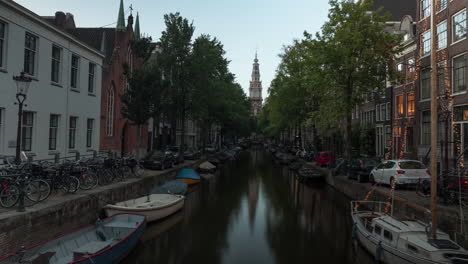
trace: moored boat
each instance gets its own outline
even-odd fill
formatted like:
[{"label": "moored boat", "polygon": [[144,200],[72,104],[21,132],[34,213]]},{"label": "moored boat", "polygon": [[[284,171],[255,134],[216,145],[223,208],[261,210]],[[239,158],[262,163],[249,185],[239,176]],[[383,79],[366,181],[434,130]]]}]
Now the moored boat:
[{"label": "moored boat", "polygon": [[146,221],[144,215],[132,214],[117,214],[103,220],[98,220],[95,225],[90,225],[33,246],[28,247],[0,259],[1,264],[22,263],[47,264],[91,264],[95,263],[106,264],[116,263],[125,257],[135,246],[142,234],[146,226]]},{"label": "moored boat", "polygon": [[110,203],[103,208],[107,216],[108,215],[112,215],[118,213],[137,213],[145,216],[148,222],[149,222],[164,218],[180,210],[184,205],[185,197],[180,195],[168,194],[152,194],[138,198],[117,203],[112,205]]},{"label": "moored boat", "polygon": [[182,169],[176,177],[176,179],[181,179],[185,181],[188,185],[196,184],[200,182],[201,178],[200,176],[195,170],[191,169]]},{"label": "moored boat", "polygon": [[451,240],[448,234],[437,230],[437,239],[431,239],[428,231],[430,227],[423,222],[412,219],[404,218],[399,218],[385,213],[386,202],[362,201],[353,201],[351,204],[351,213],[353,221],[353,235],[363,246],[368,251],[379,261],[389,264],[398,263],[398,264],[413,263],[421,264],[432,263],[468,263],[468,252]]}]

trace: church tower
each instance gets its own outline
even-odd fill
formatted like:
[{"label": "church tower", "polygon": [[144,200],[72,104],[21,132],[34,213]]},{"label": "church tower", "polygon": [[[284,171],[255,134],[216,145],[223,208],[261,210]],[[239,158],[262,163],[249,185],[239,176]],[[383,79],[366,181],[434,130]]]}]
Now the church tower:
[{"label": "church tower", "polygon": [[260,76],[259,65],[257,56],[256,52],[253,67],[252,74],[251,78],[249,92],[249,96],[251,103],[252,115],[257,116],[261,110],[263,98],[262,100],[262,84],[260,80]]}]

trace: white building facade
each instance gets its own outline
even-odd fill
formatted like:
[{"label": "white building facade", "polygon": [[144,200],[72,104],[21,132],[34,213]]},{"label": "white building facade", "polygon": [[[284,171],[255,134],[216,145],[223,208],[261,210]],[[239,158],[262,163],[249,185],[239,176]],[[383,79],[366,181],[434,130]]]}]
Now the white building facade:
[{"label": "white building facade", "polygon": [[23,70],[32,79],[25,103],[23,115],[21,145],[21,150],[37,159],[49,159],[58,154],[62,157],[74,156],[78,151],[81,155],[89,154],[91,150],[98,150],[99,142],[102,65],[104,55],[79,41],[71,35],[48,23],[39,16],[10,0],[0,0],[0,154],[15,155],[18,117],[18,105],[14,105],[16,101],[16,84],[12,77],[20,75]]}]

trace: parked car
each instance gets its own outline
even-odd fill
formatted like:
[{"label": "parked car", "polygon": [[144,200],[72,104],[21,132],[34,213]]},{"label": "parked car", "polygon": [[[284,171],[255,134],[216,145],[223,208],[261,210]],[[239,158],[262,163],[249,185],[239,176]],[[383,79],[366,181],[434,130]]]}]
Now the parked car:
[{"label": "parked car", "polygon": [[190,148],[185,151],[184,152],[184,159],[191,160],[195,160],[199,159],[201,155],[200,151],[196,150],[192,148]]},{"label": "parked car", "polygon": [[379,165],[379,161],[372,159],[356,159],[354,160],[353,160],[348,168],[347,173],[348,179],[355,179],[359,182],[368,182],[369,180],[369,176],[371,172],[375,167]]},{"label": "parked car", "polygon": [[165,152],[157,151],[150,155],[143,161],[143,165],[146,169],[157,170],[164,170],[164,169],[173,167],[175,163],[175,159],[171,152],[169,151]]},{"label": "parked car", "polygon": [[329,167],[332,171],[332,174],[340,176],[341,175],[346,175],[348,168],[348,162],[346,159],[340,158],[333,161],[328,164],[328,169]]},{"label": "parked car", "polygon": [[321,166],[327,166],[328,164],[334,160],[334,152],[330,151],[321,151],[323,152],[319,152],[318,155],[315,160]]},{"label": "parked car", "polygon": [[425,165],[421,162],[417,160],[389,160],[380,164],[371,171],[369,181],[392,185],[394,180],[396,185],[410,184],[416,184],[422,179],[430,179],[431,177],[429,172]]}]

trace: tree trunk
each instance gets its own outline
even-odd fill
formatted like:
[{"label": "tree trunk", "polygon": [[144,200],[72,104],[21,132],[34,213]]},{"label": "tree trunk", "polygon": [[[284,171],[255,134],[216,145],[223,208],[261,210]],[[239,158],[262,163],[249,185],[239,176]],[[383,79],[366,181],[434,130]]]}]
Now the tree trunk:
[{"label": "tree trunk", "polygon": [[159,138],[160,130],[159,132],[160,124],[160,118],[159,114],[155,114],[153,117],[153,140],[152,149],[155,150],[160,148],[159,141],[158,143],[160,136]]},{"label": "tree trunk", "polygon": [[137,147],[137,151],[136,155],[137,160],[140,160],[141,158],[142,139],[141,128],[142,125],[140,124],[137,125],[138,132]]},{"label": "tree trunk", "polygon": [[352,81],[351,77],[352,76],[348,77],[348,84],[346,88],[345,89],[345,95],[346,111],[345,115],[346,120],[345,125],[345,131],[344,135],[345,141],[345,160],[346,158],[349,162],[351,161],[352,149],[352,111],[354,111],[352,103]]}]

